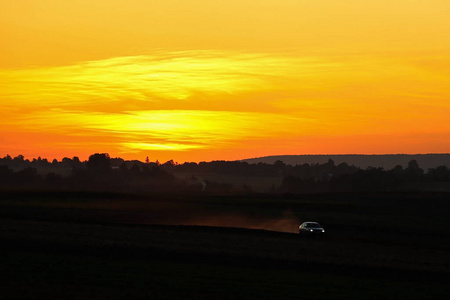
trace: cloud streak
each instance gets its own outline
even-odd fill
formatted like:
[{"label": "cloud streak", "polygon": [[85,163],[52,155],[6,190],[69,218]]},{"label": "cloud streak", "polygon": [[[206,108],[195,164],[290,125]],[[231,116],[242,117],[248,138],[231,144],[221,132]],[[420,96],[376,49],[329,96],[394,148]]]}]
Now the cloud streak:
[{"label": "cloud streak", "polygon": [[182,100],[188,98],[198,91],[210,94],[219,93],[230,94],[252,90],[262,90],[275,88],[267,78],[283,77],[288,76],[293,63],[298,63],[302,60],[278,57],[273,58],[258,54],[246,54],[228,53],[217,51],[193,51],[189,52],[162,53],[154,55],[113,58],[99,61],[90,61],[70,66],[4,71],[0,73],[3,84],[3,97],[8,96],[16,100],[30,102],[30,98],[39,99],[42,105],[66,105],[96,101],[111,102],[130,99],[153,101],[164,99]]},{"label": "cloud streak", "polygon": [[[52,131],[74,136],[80,135],[87,136],[114,136],[117,141],[123,148],[149,150],[165,150],[182,151],[190,149],[221,147],[227,147],[241,143],[243,139],[249,141],[253,139],[263,138],[274,135],[286,133],[288,127],[298,123],[298,119],[280,118],[276,115],[265,113],[246,113],[242,112],[185,110],[179,111],[172,110],[132,111],[120,114],[90,113],[85,113],[74,111],[55,110],[34,115],[27,121],[25,116],[20,123],[33,125],[25,127],[27,131],[40,131],[43,127],[48,133]],[[261,120],[266,120],[265,124],[261,124]]]},{"label": "cloud streak", "polygon": [[[83,62],[68,66],[7,70],[0,70],[0,99],[3,110],[0,114],[4,126],[13,134],[35,133],[41,141],[43,135],[70,136],[72,140],[64,140],[64,145],[108,145],[125,153],[140,151],[180,152],[251,148],[252,143],[269,145],[279,150],[288,145],[292,151],[313,141],[312,137],[337,139],[341,136],[375,136],[388,133],[397,135],[423,132],[444,134],[450,131],[447,119],[450,107],[447,100],[450,93],[448,82],[450,74],[432,59],[373,56],[341,56],[329,57],[301,56],[295,53],[274,54],[208,50],[168,52],[160,50],[146,55],[121,57]],[[448,60],[448,56],[438,56],[440,62]],[[12,137],[5,136],[6,141],[12,144]]]}]

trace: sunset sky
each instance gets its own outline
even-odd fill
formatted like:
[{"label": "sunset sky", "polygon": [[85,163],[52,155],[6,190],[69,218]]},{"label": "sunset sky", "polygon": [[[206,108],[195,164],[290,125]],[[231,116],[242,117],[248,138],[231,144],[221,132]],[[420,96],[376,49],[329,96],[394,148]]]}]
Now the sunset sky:
[{"label": "sunset sky", "polygon": [[172,159],[178,162],[193,161],[232,160],[271,155],[302,154],[347,154],[450,153],[450,0],[444,0],[307,0],[78,0],[2,0],[0,4],[0,113],[1,123],[0,156],[22,154],[27,158],[41,156],[49,159],[78,156],[83,159],[96,152],[129,159],[166,161]]}]

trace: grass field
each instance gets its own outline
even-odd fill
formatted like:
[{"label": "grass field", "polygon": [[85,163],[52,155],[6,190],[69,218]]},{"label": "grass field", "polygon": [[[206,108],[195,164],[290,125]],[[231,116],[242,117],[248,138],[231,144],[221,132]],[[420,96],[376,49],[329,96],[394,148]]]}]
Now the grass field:
[{"label": "grass field", "polygon": [[[448,299],[450,295],[450,235],[448,231],[450,220],[450,202],[447,194],[396,194],[273,196],[264,195],[243,197],[141,196],[83,193],[3,192],[0,202],[0,236],[2,247],[1,261],[4,278],[1,284],[1,299],[205,299]],[[299,222],[308,220],[319,221],[328,230],[325,238],[303,239],[295,233]]]}]

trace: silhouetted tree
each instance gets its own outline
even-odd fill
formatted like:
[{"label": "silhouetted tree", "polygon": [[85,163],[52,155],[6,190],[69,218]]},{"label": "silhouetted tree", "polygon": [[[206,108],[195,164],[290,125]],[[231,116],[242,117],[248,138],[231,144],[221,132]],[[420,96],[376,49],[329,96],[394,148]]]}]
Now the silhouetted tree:
[{"label": "silhouetted tree", "polygon": [[[219,161],[178,164],[171,159],[161,166],[157,160],[154,164],[146,158],[145,163],[137,160],[126,161],[121,158],[110,158],[108,154],[97,153],[90,156],[88,161],[82,162],[76,157],[70,158],[64,157],[60,163],[55,158],[50,165],[47,159],[39,157],[31,161],[19,155],[13,159],[8,155],[0,159],[0,186],[60,188],[64,186],[71,189],[90,190],[134,191],[133,193],[156,191],[179,191],[220,193],[250,193],[252,187],[240,184],[233,186],[219,182],[208,181],[209,187],[205,188],[205,182],[201,174],[222,174],[242,176],[284,176],[280,187],[273,186],[271,191],[296,193],[362,191],[398,191],[433,188],[440,190],[448,190],[450,178],[450,170],[446,165],[430,169],[425,173],[415,160],[410,161],[405,169],[400,164],[390,170],[385,170],[381,168],[369,168],[365,170],[343,163],[336,166],[332,159],[322,164],[287,165],[280,160],[272,164],[263,163],[253,164],[237,161]],[[67,167],[72,169],[70,175],[64,177],[57,174],[67,174]],[[185,178],[181,179],[175,176],[183,173]],[[38,175],[36,167],[43,176]],[[58,168],[65,169],[62,173]],[[440,184],[428,184],[434,182]]]},{"label": "silhouetted tree", "polygon": [[326,165],[330,168],[331,168],[335,166],[335,164],[334,160],[330,159],[329,159]]},{"label": "silhouetted tree", "polygon": [[72,160],[74,165],[82,164],[81,163],[79,159],[79,157],[75,156],[74,156]]},{"label": "silhouetted tree", "polygon": [[87,163],[87,167],[89,171],[96,172],[107,172],[111,170],[110,157],[108,153],[103,153],[101,154],[97,153],[90,156],[88,161]]},{"label": "silhouetted tree", "polygon": [[421,178],[424,173],[423,169],[419,168],[419,166],[416,160],[412,160],[408,163],[408,167],[405,169],[404,174],[406,181],[411,182],[418,182]]},{"label": "silhouetted tree", "polygon": [[19,155],[17,156],[12,160],[17,163],[21,163],[24,162],[24,157],[23,155]]},{"label": "silhouetted tree", "polygon": [[450,181],[450,170],[447,166],[443,165],[445,166],[440,166],[436,168],[433,168],[429,170],[428,175],[429,179],[434,182],[443,182]]}]

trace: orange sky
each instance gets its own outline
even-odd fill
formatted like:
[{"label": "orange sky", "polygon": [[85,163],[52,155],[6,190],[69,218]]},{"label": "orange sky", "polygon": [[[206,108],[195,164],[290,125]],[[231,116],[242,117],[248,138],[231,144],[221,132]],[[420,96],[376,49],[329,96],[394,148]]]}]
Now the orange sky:
[{"label": "orange sky", "polygon": [[450,8],[449,0],[306,1],[276,0],[151,0],[104,1],[5,0],[0,3],[0,94],[2,128],[0,155],[57,158],[77,156],[83,159],[96,152],[105,152],[128,159],[188,161],[230,160],[278,154],[319,154],[450,153]]}]

